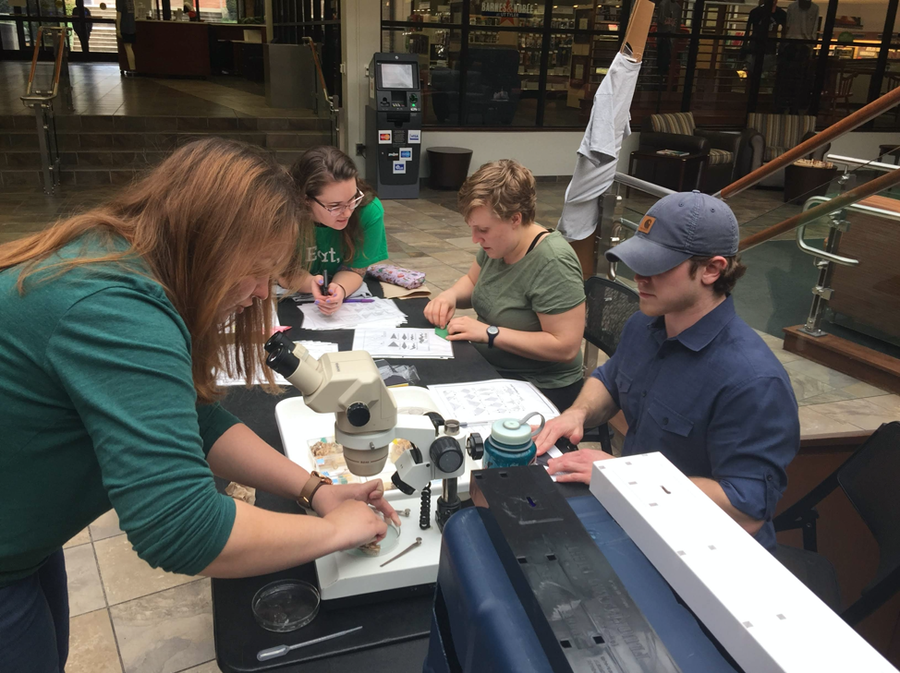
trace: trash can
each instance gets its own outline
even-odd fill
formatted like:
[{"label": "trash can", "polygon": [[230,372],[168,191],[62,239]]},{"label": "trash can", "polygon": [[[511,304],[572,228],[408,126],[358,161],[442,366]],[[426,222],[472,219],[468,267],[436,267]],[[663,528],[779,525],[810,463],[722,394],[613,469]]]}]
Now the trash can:
[{"label": "trash can", "polygon": [[429,180],[429,186],[433,189],[441,189],[458,190],[466,180],[473,150],[453,147],[432,147],[427,149],[430,167]]},{"label": "trash can", "polygon": [[803,203],[812,196],[822,196],[826,195],[830,183],[838,174],[838,169],[832,165],[829,167],[809,166],[793,164],[785,167],[784,203]]}]

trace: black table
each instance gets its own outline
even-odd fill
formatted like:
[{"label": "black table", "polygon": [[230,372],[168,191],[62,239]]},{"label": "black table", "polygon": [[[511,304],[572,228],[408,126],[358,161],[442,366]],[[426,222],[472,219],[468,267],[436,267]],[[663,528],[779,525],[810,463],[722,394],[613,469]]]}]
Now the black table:
[{"label": "black table", "polygon": [[[677,183],[675,187],[676,191],[681,192],[692,189],[700,189],[705,171],[708,165],[709,157],[708,153],[690,153],[682,155],[676,155],[660,154],[654,151],[636,150],[631,153],[629,164],[629,175],[635,175],[635,166],[638,161],[646,161],[652,164],[652,174],[651,181],[661,185],[657,179],[657,167],[673,165],[677,168],[678,174]],[[686,172],[690,164],[693,181],[686,186]],[[629,189],[625,194],[631,194]]]},{"label": "black table", "polygon": [[[270,633],[257,626],[250,608],[251,599],[258,589],[275,580],[284,578],[301,579],[317,585],[315,563],[310,563],[292,569],[257,577],[232,580],[212,579],[212,592],[215,646],[219,666],[225,671],[251,671],[270,670],[324,673],[365,670],[369,673],[420,671],[427,651],[433,597],[430,592],[385,603],[336,609],[322,608],[312,623],[298,631],[285,634]],[[454,361],[397,359],[397,363],[415,365],[424,384],[451,383],[498,378],[497,373],[471,344],[456,342],[454,346]],[[282,399],[299,395],[297,390],[288,390],[281,396],[268,395],[257,389],[234,388],[222,403],[268,443],[280,451],[284,451],[275,421],[274,407]],[[305,339],[336,342],[341,350],[350,350],[353,337],[352,330],[324,331],[301,330],[302,314],[289,298],[278,306],[281,324],[293,326],[288,336],[296,340]],[[275,645],[296,643],[351,628],[363,624],[363,630],[348,637],[297,650],[263,665],[256,660],[257,651]],[[429,327],[423,315],[426,299],[394,300],[408,316],[408,327]],[[258,490],[256,506],[275,511],[297,513],[302,511],[296,503]],[[355,643],[355,651],[346,650]],[[376,294],[379,288],[370,286]]]}]

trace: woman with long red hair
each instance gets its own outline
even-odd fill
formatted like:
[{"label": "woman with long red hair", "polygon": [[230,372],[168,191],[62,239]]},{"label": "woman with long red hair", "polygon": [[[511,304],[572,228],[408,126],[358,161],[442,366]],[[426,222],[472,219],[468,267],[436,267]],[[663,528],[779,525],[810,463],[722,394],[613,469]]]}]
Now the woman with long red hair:
[{"label": "woman with long red hair", "polygon": [[[292,567],[337,550],[350,548],[384,536],[386,525],[369,504],[396,521],[394,510],[383,500],[380,483],[328,486],[277,452],[217,403],[216,372],[247,376],[264,370],[270,390],[278,390],[263,363],[262,339],[274,309],[269,297],[273,277],[300,269],[296,241],[303,237],[296,187],[287,172],[261,151],[233,142],[211,138],[182,147],[147,176],[104,205],[54,225],[46,231],[0,246],[0,513],[0,670],[39,673],[63,671],[68,647],[68,612],[63,544],[111,507],[135,550],[148,564],[173,572],[220,577],[252,576]],[[287,497],[306,496],[319,517],[273,513],[238,502],[216,491],[213,474]]]}]

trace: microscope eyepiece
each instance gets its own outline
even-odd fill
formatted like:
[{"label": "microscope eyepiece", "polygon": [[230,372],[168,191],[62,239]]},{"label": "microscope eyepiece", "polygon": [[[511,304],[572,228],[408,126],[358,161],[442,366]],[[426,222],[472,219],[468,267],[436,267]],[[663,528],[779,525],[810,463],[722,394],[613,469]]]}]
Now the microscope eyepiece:
[{"label": "microscope eyepiece", "polygon": [[[286,378],[291,377],[300,365],[300,361],[293,353],[291,349],[279,344],[275,350],[270,350],[266,360],[267,366]],[[269,350],[268,342],[265,349]]]},{"label": "microscope eyepiece", "polygon": [[276,352],[280,347],[290,352],[293,351],[294,345],[293,341],[282,332],[276,332],[268,339],[264,346],[265,351],[269,353]]}]

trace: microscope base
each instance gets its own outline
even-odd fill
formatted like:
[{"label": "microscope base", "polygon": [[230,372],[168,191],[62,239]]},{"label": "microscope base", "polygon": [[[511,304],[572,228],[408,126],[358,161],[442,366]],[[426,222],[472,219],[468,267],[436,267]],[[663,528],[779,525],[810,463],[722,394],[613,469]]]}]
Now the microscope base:
[{"label": "microscope base", "polygon": [[[419,500],[418,496],[392,501],[392,505],[399,510],[410,508],[411,514],[409,518],[404,518],[398,543],[392,550],[377,557],[364,557],[352,555],[343,551],[330,554],[317,560],[316,565],[320,592],[323,602],[391,591],[436,583],[442,538],[439,528],[433,520],[431,529],[421,530],[417,524],[415,514],[418,510]],[[415,542],[417,537],[423,538],[420,546],[384,567],[380,566]]]}]

